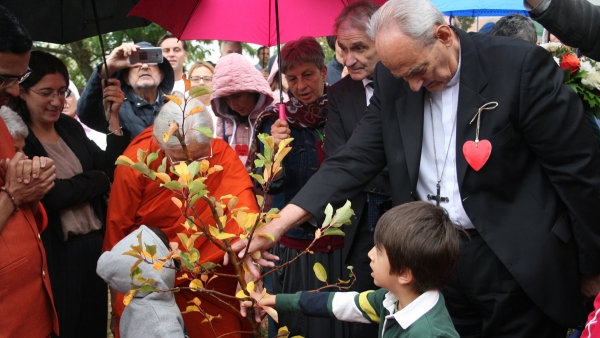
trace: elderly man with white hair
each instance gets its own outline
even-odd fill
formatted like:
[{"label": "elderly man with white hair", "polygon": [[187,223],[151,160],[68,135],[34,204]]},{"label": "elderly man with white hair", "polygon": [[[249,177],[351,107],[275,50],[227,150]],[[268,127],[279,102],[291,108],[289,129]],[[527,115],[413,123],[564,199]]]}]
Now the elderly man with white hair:
[{"label": "elderly man with white hair", "polygon": [[7,128],[13,139],[14,146],[15,152],[19,152],[23,153],[23,149],[25,145],[25,139],[28,134],[28,130],[27,126],[19,115],[7,106],[2,106],[0,109],[0,117],[5,123]]},{"label": "elderly man with white hair", "polygon": [[[278,237],[313,216],[321,215],[328,201],[337,206],[358,193],[387,165],[389,169],[392,201],[394,205],[420,200],[439,205],[471,236],[464,237],[456,268],[442,291],[453,322],[461,337],[565,337],[567,327],[576,327],[582,314],[582,296],[593,297],[599,292],[600,254],[600,151],[584,115],[581,101],[571,89],[563,85],[563,74],[547,51],[526,41],[465,32],[447,25],[441,12],[429,0],[389,0],[372,16],[369,30],[382,63],[375,68],[374,94],[365,114],[349,141],[324,163],[318,171],[273,222],[261,229]],[[402,311],[417,314],[434,305],[424,302],[421,309],[402,309],[396,318],[400,325],[410,326],[410,316],[401,321]],[[250,251],[270,247],[272,242],[260,238],[251,242]],[[241,250],[244,245],[243,239],[234,248]]]},{"label": "elderly man with white hair", "polygon": [[[239,160],[235,151],[226,143],[219,139],[212,139],[192,128],[199,127],[213,128],[211,115],[205,112],[201,112],[188,116],[183,121],[183,113],[180,107],[171,100],[161,109],[152,126],[143,131],[131,142],[124,155],[136,160],[138,149],[148,150],[149,154],[160,149],[158,157],[149,167],[155,171],[166,157],[166,165],[171,166],[179,162],[190,162],[177,138],[171,137],[164,143],[163,136],[173,121],[179,124],[181,133],[185,132],[185,143],[192,160],[208,159],[210,166],[221,165],[223,170],[210,175],[205,182],[210,195],[219,197],[229,194],[239,197],[238,206],[247,206],[250,212],[257,212],[257,206],[251,181],[245,168]],[[182,225],[184,219],[179,208],[170,201],[175,194],[132,169],[125,166],[117,166],[109,203],[106,232],[103,250],[110,250],[117,242],[142,225],[150,227],[158,227],[166,233],[171,242],[180,242],[176,233],[186,231]],[[215,328],[219,335],[235,331],[251,331],[248,321],[240,317],[227,306],[210,297],[186,289],[174,294],[176,300],[182,312],[188,307],[188,302],[197,297],[201,299],[203,308],[207,313],[222,316]],[[202,324],[204,318],[199,312],[183,313],[183,318],[190,337],[213,336],[211,326],[206,323]],[[205,238],[201,237],[195,241],[195,246],[200,252],[201,262],[221,263],[224,254]],[[218,282],[210,285],[217,291],[227,294],[235,294],[237,282],[234,278],[221,277]],[[201,220],[208,225],[215,225],[211,212],[203,200],[199,200],[196,205]],[[113,328],[118,328],[118,321],[123,309],[122,294],[118,295],[113,303]],[[240,230],[234,221],[225,226],[225,230],[232,233]],[[220,273],[235,274],[232,265],[216,269]],[[200,101],[195,100],[187,106],[186,114],[197,105],[201,105]],[[176,286],[183,285],[188,286],[190,281],[176,281]],[[167,170],[173,180],[176,176]]]}]

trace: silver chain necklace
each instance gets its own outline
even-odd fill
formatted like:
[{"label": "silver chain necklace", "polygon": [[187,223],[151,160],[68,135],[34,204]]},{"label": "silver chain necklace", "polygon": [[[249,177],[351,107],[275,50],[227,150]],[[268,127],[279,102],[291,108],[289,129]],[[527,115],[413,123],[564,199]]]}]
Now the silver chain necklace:
[{"label": "silver chain necklace", "polygon": [[454,136],[454,130],[456,125],[457,119],[457,114],[456,112],[451,132],[451,136],[449,144],[447,149],[441,174],[439,172],[437,160],[434,125],[432,104],[431,93],[429,95],[429,101],[431,122],[433,142],[434,158],[436,169],[436,175],[437,181],[436,188],[437,192],[436,195],[430,194],[427,195],[427,201],[435,200],[438,207],[441,202],[449,203],[449,197],[442,197],[440,193],[441,187],[441,181],[444,174],[448,156],[449,154],[449,150],[452,144],[452,139]]}]

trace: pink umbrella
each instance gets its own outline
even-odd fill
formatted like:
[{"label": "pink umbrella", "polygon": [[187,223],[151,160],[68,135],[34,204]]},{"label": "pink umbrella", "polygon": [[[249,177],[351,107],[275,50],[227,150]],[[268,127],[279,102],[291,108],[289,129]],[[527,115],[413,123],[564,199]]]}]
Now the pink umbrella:
[{"label": "pink umbrella", "polygon": [[[305,35],[315,37],[332,35],[334,20],[344,7],[357,0],[200,0],[180,0],[176,1],[154,0],[141,0],[131,11],[129,15],[138,16],[154,22],[166,29],[182,40],[204,39],[229,40],[255,43],[264,46],[273,46],[278,44],[277,35],[277,12],[279,19],[279,32],[280,42],[285,42],[297,39]],[[382,4],[386,0],[374,0],[375,3]]]}]

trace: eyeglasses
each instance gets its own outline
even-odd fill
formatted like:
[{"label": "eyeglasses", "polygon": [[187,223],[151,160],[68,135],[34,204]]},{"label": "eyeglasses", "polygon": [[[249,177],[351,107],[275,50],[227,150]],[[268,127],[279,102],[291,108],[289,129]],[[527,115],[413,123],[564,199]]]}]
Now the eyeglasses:
[{"label": "eyeglasses", "polygon": [[182,163],[184,163],[188,165],[195,161],[195,162],[199,162],[203,160],[208,160],[212,158],[213,157],[213,153],[212,142],[210,144],[210,150],[209,155],[200,157],[194,160],[174,160],[169,156],[167,155],[168,158],[170,162],[173,167],[178,165]]},{"label": "eyeglasses", "polygon": [[193,82],[200,82],[201,80],[205,82],[212,82],[213,77],[211,76],[192,76],[191,78],[190,76],[190,81]]},{"label": "eyeglasses", "polygon": [[158,63],[140,63],[140,64],[130,67],[133,68],[140,68],[144,66],[142,65],[147,65],[149,67],[158,67]]},{"label": "eyeglasses", "polygon": [[32,92],[44,98],[49,99],[54,99],[55,95],[61,98],[69,97],[71,93],[71,89],[53,91],[45,89],[41,91],[35,91],[32,89],[28,89]]},{"label": "eyeglasses", "polygon": [[27,79],[30,75],[32,72],[30,68],[28,67],[27,71],[23,74],[21,76],[7,75],[0,75],[0,88],[5,88],[10,87],[17,83],[21,83]]}]

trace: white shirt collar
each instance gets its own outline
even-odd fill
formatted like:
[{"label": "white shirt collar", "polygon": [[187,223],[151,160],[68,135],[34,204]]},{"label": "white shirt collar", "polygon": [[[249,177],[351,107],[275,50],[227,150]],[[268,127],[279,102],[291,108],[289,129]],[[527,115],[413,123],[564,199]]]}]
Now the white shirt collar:
[{"label": "white shirt collar", "polygon": [[395,296],[390,292],[387,293],[383,302],[384,307],[389,311],[390,315],[386,316],[386,319],[394,318],[402,328],[406,330],[411,325],[434,307],[437,303],[439,299],[439,292],[436,290],[431,290],[424,293],[401,310],[397,312],[395,312],[397,300]]},{"label": "white shirt collar", "polygon": [[370,104],[370,100],[374,93],[374,88],[373,88],[367,84],[373,83],[373,80],[371,79],[366,78],[362,80],[363,85],[365,89],[365,95],[367,106]]},{"label": "white shirt collar", "polygon": [[460,81],[460,74],[462,59],[460,44],[459,45],[459,58],[458,63],[457,70],[455,74],[452,79],[451,79],[447,85],[447,87],[451,87],[459,83]]}]

